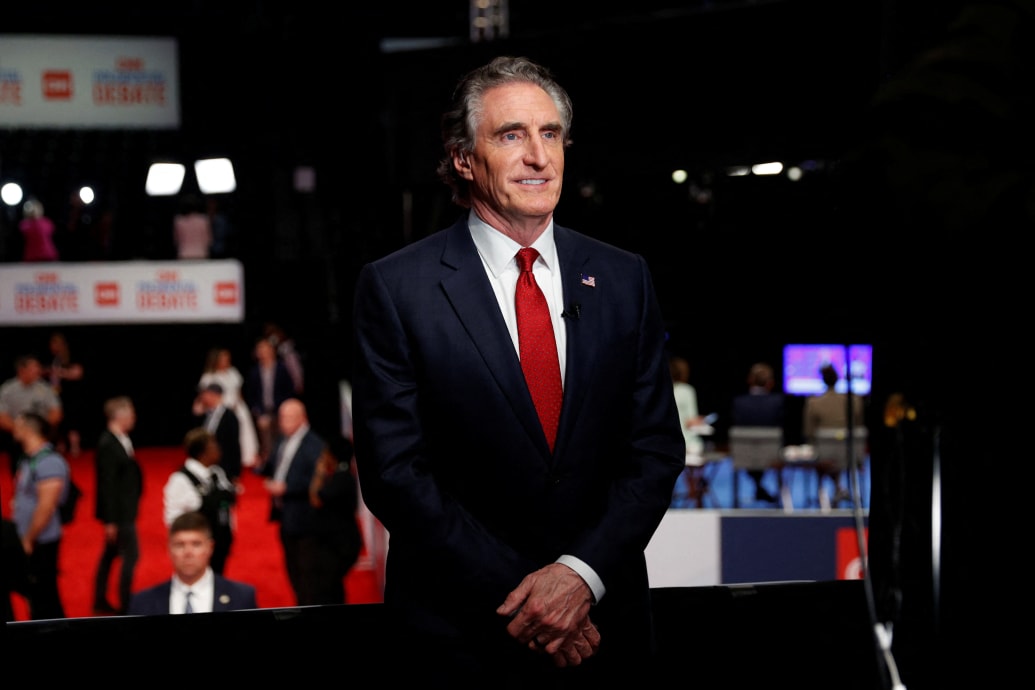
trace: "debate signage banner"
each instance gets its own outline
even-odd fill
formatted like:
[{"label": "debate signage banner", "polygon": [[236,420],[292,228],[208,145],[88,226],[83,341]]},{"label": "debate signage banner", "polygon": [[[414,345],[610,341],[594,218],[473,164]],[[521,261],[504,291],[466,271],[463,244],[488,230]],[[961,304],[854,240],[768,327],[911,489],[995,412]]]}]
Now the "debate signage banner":
[{"label": "debate signage banner", "polygon": [[123,37],[96,37],[0,34],[0,127],[49,128],[133,128],[176,129],[180,127],[180,108],[177,42],[172,38]]},{"label": "debate signage banner", "polygon": [[236,260],[158,262],[140,261],[101,263],[57,263],[23,264],[0,267],[0,325],[29,326],[68,324],[103,324],[219,322],[242,322],[244,317],[243,266]]}]

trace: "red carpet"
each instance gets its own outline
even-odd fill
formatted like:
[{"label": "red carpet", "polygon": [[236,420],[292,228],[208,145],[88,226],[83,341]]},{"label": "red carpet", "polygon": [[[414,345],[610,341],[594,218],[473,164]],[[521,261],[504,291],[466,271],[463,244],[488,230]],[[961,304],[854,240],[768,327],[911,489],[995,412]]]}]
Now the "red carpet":
[{"label": "red carpet", "polygon": [[[245,490],[239,497],[237,508],[237,532],[224,576],[256,585],[259,606],[263,608],[291,607],[296,605],[284,567],[276,523],[268,522],[269,498],[262,486],[260,477],[245,472],[243,479]],[[85,494],[79,505],[76,519],[65,528],[60,557],[59,585],[67,618],[92,616],[92,597],[94,574],[103,544],[103,526],[94,516],[95,476],[92,451],[86,451],[77,458],[69,458],[74,478]],[[141,553],[134,576],[134,592],[170,577],[171,572],[166,550],[166,532],[162,520],[162,489],[168,477],[183,461],[183,451],[178,448],[142,448],[136,450],[144,475],[145,486],[137,524]],[[348,603],[378,603],[382,601],[376,569],[365,551],[345,580]],[[13,484],[8,460],[4,454],[0,471],[0,500],[5,518],[11,516],[10,500],[13,495]],[[13,601],[17,621],[28,617],[25,601],[15,594]],[[109,585],[109,601],[117,603],[117,577],[119,562],[116,562]]]}]

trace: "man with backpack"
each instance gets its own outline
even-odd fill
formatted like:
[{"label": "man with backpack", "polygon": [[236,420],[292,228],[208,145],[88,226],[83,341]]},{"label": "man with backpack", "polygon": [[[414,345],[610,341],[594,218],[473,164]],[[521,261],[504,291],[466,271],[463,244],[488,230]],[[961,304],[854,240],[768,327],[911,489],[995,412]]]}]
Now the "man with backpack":
[{"label": "man with backpack", "polygon": [[23,549],[28,556],[30,581],[28,601],[31,619],[38,620],[64,618],[65,614],[58,588],[58,561],[62,532],[59,506],[66,496],[70,482],[70,469],[68,463],[54,448],[50,441],[50,425],[41,415],[31,412],[23,412],[15,417],[12,427],[12,438],[21,446],[22,452],[17,465],[13,509],[14,520]]},{"label": "man with backpack", "polygon": [[236,487],[221,466],[221,447],[215,435],[202,426],[189,431],[184,438],[185,463],[172,473],[163,488],[164,522],[169,528],[177,517],[187,512],[197,511],[205,515],[210,525],[214,542],[210,565],[216,574],[223,574],[234,536],[233,508],[236,503]]}]

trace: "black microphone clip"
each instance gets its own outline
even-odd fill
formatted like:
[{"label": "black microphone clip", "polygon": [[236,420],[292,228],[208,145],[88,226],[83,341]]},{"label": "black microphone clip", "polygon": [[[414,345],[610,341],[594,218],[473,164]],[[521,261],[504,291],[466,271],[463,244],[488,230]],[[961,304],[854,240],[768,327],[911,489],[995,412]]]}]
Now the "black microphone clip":
[{"label": "black microphone clip", "polygon": [[580,308],[581,308],[579,303],[572,303],[567,310],[563,311],[561,315],[566,318],[570,318],[577,321],[580,317]]}]

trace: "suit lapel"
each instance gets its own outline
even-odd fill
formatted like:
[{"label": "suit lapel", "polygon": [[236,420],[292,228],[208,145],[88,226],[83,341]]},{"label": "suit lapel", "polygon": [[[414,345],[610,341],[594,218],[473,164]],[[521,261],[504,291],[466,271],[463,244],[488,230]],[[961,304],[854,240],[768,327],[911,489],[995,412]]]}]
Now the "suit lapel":
[{"label": "suit lapel", "polygon": [[465,219],[449,227],[441,262],[453,271],[441,280],[443,290],[466,332],[482,356],[489,374],[496,379],[503,395],[507,398],[527,433],[541,445],[545,454],[549,456],[549,449],[524,378],[514,346],[501,313],[494,293],[485,275],[485,269],[478,255]]},{"label": "suit lapel", "polygon": [[571,230],[555,225],[554,230],[564,292],[566,339],[566,361],[563,405],[555,450],[555,456],[563,451],[568,433],[577,419],[591,377],[596,370],[599,342],[595,335],[599,330],[599,308],[598,288],[587,286],[583,280],[593,277],[589,272],[589,253],[585,243],[579,241]]}]

